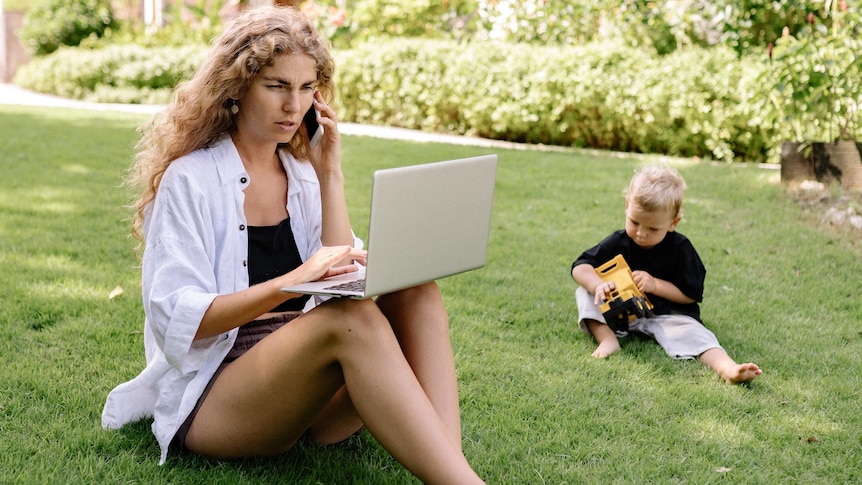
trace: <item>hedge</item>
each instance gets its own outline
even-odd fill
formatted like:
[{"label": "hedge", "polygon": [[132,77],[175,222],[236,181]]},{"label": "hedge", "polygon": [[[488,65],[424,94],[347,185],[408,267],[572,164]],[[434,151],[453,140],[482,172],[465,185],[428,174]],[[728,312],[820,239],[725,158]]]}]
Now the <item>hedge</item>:
[{"label": "hedge", "polygon": [[101,37],[107,30],[117,27],[110,4],[104,0],[38,0],[27,9],[19,34],[23,44],[31,55],[39,56],[52,53],[62,46],[76,46],[89,37]]},{"label": "hedge", "polygon": [[763,69],[758,63],[738,59],[730,49],[687,49],[660,58],[649,51],[601,43],[566,48],[491,44],[457,45],[449,42],[416,40],[360,48],[337,54],[342,103],[341,116],[352,121],[471,135],[522,142],[713,158],[723,160],[763,160],[769,146],[770,129],[758,112],[764,109],[765,91],[758,81]]},{"label": "hedge", "polygon": [[162,104],[170,100],[172,88],[178,81],[187,77],[203,62],[207,53],[206,48],[199,46],[147,48],[134,45],[112,45],[99,49],[88,49],[64,47],[49,55],[36,58],[20,68],[13,81],[23,87],[39,92],[54,94],[65,97],[97,102]]},{"label": "hedge", "polygon": [[[341,120],[530,143],[703,157],[727,161],[770,161],[777,143],[766,104],[769,86],[760,81],[766,69],[762,61],[738,58],[729,48],[683,49],[662,58],[645,49],[603,44],[563,47],[543,47],[495,43],[458,44],[450,41],[410,39],[387,43],[366,44],[354,49],[335,52],[339,93],[339,116]],[[205,46],[149,49],[135,46],[113,46],[95,50],[65,48],[49,56],[33,60],[20,70],[14,81],[25,88],[81,99],[116,102],[167,102],[174,82],[189,75],[207,54]]]}]

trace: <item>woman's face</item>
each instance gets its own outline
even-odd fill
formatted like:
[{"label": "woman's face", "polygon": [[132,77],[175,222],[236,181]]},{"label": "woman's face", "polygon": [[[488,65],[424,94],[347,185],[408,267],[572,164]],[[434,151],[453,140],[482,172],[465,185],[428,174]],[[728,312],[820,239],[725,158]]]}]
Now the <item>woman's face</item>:
[{"label": "woman's face", "polygon": [[289,142],[301,126],[304,113],[311,107],[317,83],[316,61],[308,55],[296,53],[278,56],[273,65],[264,67],[253,81],[245,97],[239,101],[239,111],[236,116],[236,128],[244,139],[258,143],[269,143],[276,144]]}]

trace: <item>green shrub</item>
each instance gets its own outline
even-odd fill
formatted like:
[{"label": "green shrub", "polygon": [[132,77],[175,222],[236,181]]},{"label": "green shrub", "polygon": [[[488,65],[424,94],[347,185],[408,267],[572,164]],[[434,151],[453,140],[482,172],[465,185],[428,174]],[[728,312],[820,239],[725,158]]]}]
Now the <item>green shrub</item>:
[{"label": "green shrub", "polygon": [[20,37],[25,48],[33,55],[45,55],[55,51],[61,46],[77,46],[85,39],[91,36],[100,37],[108,29],[116,26],[110,4],[102,0],[42,0],[30,8],[24,16]]},{"label": "green shrub", "polygon": [[85,49],[63,48],[53,54],[35,59],[20,68],[15,77],[15,83],[38,92],[51,93],[66,97],[97,102],[147,103],[154,104],[165,103],[170,100],[173,87],[181,80],[188,77],[203,61],[207,49],[202,46],[146,48],[134,45],[114,45],[99,49]]},{"label": "green shrub", "polygon": [[341,97],[340,117],[351,121],[471,135],[522,142],[705,157],[723,160],[763,160],[773,144],[768,127],[761,126],[753,101],[765,97],[757,79],[761,64],[738,59],[731,49],[683,49],[662,58],[648,50],[603,43],[569,47],[549,47],[484,43],[462,45],[441,41],[404,40],[394,43],[369,45],[336,53]]},{"label": "green shrub", "polygon": [[336,46],[347,48],[375,39],[400,39],[406,37],[416,37],[441,39],[463,39],[475,34],[479,27],[476,13],[480,2],[476,0],[461,0],[453,2],[430,2],[426,0],[354,0],[348,3],[341,0],[305,0],[300,2],[303,12],[315,24],[316,28]]},{"label": "green shrub", "polygon": [[[336,80],[339,87],[339,119],[349,121],[520,142],[699,157],[730,161],[766,161],[778,144],[771,123],[764,121],[766,94],[759,77],[766,65],[737,57],[730,48],[688,48],[660,57],[650,48],[636,49],[613,43],[592,43],[568,48],[496,43],[459,43],[441,40],[402,39],[398,42],[370,43],[350,50],[336,51]],[[20,69],[15,82],[32,90],[103,102],[167,102],[175,82],[191,75],[207,53],[204,46],[149,48],[127,45],[90,50],[69,48],[33,61]]]},{"label": "green shrub", "polygon": [[708,47],[718,45],[731,48],[741,56],[765,51],[767,45],[779,36],[783,27],[790,26],[795,36],[799,30],[794,25],[812,11],[821,16],[827,8],[848,2],[833,0],[689,0],[685,1],[593,0],[550,1],[544,0],[466,0],[435,2],[423,0],[305,0],[300,3],[322,32],[339,47],[354,47],[373,38],[387,37],[395,39],[414,37],[445,39],[495,40],[516,43],[570,45],[614,39],[626,44],[651,49],[660,54],[670,53],[684,46]]},{"label": "green shrub", "polygon": [[2,10],[8,12],[25,12],[30,6],[32,2],[31,0],[3,0],[2,5]]}]

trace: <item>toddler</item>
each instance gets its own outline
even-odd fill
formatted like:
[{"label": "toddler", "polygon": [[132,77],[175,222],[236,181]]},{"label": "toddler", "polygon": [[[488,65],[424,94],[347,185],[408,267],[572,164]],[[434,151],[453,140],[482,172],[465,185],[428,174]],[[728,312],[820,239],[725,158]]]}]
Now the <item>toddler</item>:
[{"label": "toddler", "polygon": [[594,270],[621,253],[632,270],[633,280],[654,306],[652,316],[635,319],[629,323],[629,331],[644,334],[656,340],[673,359],[696,359],[712,369],[728,383],[751,382],[763,372],[755,363],[738,364],[722,348],[714,334],[703,325],[700,315],[699,303],[702,299],[706,269],[691,242],[675,230],[682,217],[682,204],[686,186],[682,177],[671,167],[654,165],[643,168],[631,179],[625,198],[625,229],[616,231],[593,247],[583,252],[572,264],[572,276],[579,286],[576,291],[580,329],[594,336],[599,345],[592,355],[599,358],[607,357],[621,349],[618,337],[624,337],[628,332],[615,333],[606,323],[599,307],[615,288],[614,283],[604,281]]}]

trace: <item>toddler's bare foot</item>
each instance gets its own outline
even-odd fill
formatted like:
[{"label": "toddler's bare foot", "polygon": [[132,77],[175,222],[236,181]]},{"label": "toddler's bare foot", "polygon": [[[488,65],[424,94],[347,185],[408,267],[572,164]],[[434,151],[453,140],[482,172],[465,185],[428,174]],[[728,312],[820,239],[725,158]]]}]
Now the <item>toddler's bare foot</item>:
[{"label": "toddler's bare foot", "polygon": [[745,363],[732,366],[728,366],[724,371],[719,373],[722,378],[727,382],[732,384],[747,383],[752,381],[762,374],[762,370],[755,363]]},{"label": "toddler's bare foot", "polygon": [[605,358],[616,352],[621,349],[619,342],[615,338],[610,340],[606,340],[600,343],[596,350],[591,354],[593,357],[600,358]]}]

